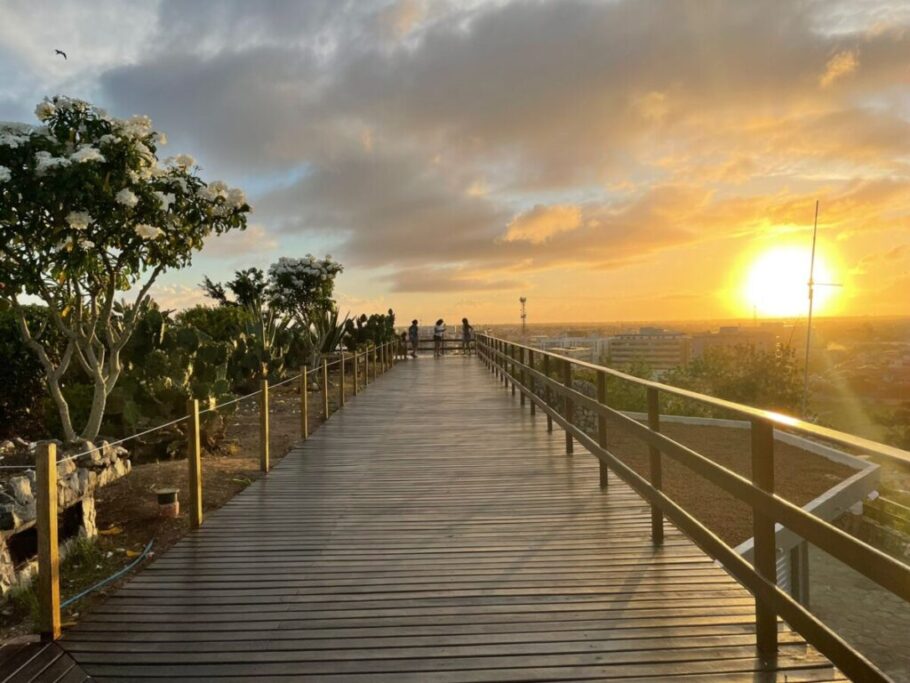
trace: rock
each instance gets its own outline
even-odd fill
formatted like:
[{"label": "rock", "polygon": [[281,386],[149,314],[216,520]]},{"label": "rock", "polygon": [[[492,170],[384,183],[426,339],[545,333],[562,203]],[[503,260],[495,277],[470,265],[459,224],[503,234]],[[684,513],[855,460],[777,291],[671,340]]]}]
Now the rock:
[{"label": "rock", "polygon": [[[4,507],[0,509],[0,529],[7,531],[13,530],[20,525],[21,521],[15,513],[15,509]],[[4,542],[2,547],[6,547]]]},{"label": "rock", "polygon": [[0,443],[0,454],[6,455],[12,453],[16,450],[16,444],[9,440],[5,440]]},{"label": "rock", "polygon": [[23,449],[29,449],[31,445],[30,443],[19,437],[14,437],[12,440],[17,447]]},{"label": "rock", "polygon": [[75,460],[65,460],[57,463],[58,480],[63,479],[77,470],[78,466]]},{"label": "rock", "polygon": [[7,490],[16,500],[21,505],[26,505],[29,501],[33,499],[33,495],[31,481],[27,476],[23,475],[9,478],[6,485]]}]

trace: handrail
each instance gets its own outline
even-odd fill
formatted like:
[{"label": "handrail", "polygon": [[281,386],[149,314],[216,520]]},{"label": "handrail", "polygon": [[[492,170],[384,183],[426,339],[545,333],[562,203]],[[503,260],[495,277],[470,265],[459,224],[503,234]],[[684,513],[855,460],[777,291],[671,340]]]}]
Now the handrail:
[{"label": "handrail", "polygon": [[[514,342],[507,342],[515,348],[556,359],[561,362],[566,361],[577,367],[607,375],[664,393],[692,400],[736,413],[746,418],[765,420],[782,427],[842,445],[905,464],[910,466],[910,452],[902,449],[861,437],[811,423],[795,417],[734,402],[666,384],[633,376],[615,369]],[[478,334],[477,338],[497,339],[491,336]]]},{"label": "handrail", "polygon": [[[573,438],[601,461],[601,486],[606,486],[605,466],[629,484],[652,505],[652,537],[657,546],[663,538],[662,514],[666,515],[709,555],[715,558],[755,596],[757,645],[761,655],[772,657],[777,648],[776,618],[780,615],[850,677],[866,681],[890,681],[883,672],[776,585],[774,523],[780,523],[902,599],[910,602],[910,567],[777,496],[773,490],[773,435],[776,422],[769,411],[750,411],[752,434],[752,481],[716,463],[697,452],[660,433],[658,396],[664,390],[680,395],[675,389],[598,366],[485,335],[478,335],[478,349],[481,359],[500,377],[545,412],[549,421],[556,421],[567,433],[567,454],[571,454],[571,442]],[[682,507],[661,491],[661,455],[669,456],[753,508],[754,567]],[[618,420],[619,426],[650,447],[650,482],[606,448],[606,416]],[[648,398],[648,425],[607,406],[604,379],[609,374],[646,387]],[[573,388],[571,368],[576,365],[597,371],[598,399],[594,399]],[[598,415],[598,441],[574,423],[573,411],[576,404]],[[562,366],[563,382],[553,379],[548,373]],[[546,373],[533,366],[535,357],[542,359]],[[559,398],[565,403],[562,414],[559,409]]]}]

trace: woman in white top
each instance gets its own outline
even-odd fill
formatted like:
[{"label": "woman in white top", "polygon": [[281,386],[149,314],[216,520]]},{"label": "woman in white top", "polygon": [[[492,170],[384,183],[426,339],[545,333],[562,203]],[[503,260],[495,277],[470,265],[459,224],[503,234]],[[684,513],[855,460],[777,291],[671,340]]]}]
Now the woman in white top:
[{"label": "woman in white top", "polygon": [[434,357],[439,358],[444,352],[443,341],[446,330],[446,326],[442,318],[436,321],[434,329]]}]

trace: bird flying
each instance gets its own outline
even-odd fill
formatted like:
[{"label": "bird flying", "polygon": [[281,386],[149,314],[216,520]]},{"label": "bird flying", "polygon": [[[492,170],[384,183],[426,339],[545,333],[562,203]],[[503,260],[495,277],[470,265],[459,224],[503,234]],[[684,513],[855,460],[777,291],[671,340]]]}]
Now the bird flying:
[{"label": "bird flying", "polygon": [[67,55],[64,51],[57,49],[55,49],[55,53],[61,55],[66,60],[68,60]]}]

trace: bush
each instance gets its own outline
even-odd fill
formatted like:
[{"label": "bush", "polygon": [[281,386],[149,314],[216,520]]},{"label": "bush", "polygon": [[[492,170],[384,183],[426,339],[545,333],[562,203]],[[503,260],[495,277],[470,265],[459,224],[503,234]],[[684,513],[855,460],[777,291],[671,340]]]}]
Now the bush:
[{"label": "bush", "polygon": [[[0,398],[0,437],[23,436],[47,436],[47,429],[43,423],[46,389],[44,383],[44,371],[37,357],[26,345],[22,338],[17,317],[11,309],[0,310]],[[25,310],[29,327],[36,331],[49,323],[46,308],[38,306],[27,306]],[[57,345],[52,338],[60,338],[55,328],[47,326],[43,335],[53,347]]]}]

